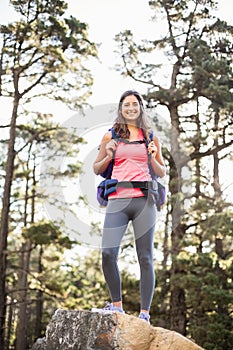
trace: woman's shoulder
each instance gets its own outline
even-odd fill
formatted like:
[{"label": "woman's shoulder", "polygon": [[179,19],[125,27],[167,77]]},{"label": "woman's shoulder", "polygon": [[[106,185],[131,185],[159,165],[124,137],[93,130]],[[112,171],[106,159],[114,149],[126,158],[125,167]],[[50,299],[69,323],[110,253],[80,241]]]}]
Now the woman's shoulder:
[{"label": "woman's shoulder", "polygon": [[111,140],[112,138],[112,133],[110,129],[109,131],[104,134],[102,140],[102,142],[107,142]]},{"label": "woman's shoulder", "polygon": [[159,139],[158,134],[157,136],[154,132],[153,134],[153,138],[151,139],[155,142],[153,143],[159,148],[157,149],[161,149],[161,143]]}]

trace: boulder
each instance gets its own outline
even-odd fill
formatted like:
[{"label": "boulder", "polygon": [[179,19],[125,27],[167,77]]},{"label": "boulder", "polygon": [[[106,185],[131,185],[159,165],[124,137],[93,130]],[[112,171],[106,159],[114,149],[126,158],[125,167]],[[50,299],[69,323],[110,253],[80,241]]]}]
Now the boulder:
[{"label": "boulder", "polygon": [[58,309],[53,316],[46,330],[46,338],[38,339],[31,350],[124,350],[203,350],[200,346],[176,332],[167,330],[159,327],[154,327],[142,320],[134,316],[114,312],[104,313],[100,313],[88,311],[66,310]]}]

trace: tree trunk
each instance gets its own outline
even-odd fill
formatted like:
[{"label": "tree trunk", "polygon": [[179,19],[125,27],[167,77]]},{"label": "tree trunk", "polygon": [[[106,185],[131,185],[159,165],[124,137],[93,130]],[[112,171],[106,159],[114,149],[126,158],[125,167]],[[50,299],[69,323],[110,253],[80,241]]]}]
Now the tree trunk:
[{"label": "tree trunk", "polygon": [[184,230],[183,225],[179,224],[172,232],[172,247],[171,251],[172,263],[170,278],[170,289],[171,293],[170,298],[170,325],[171,329],[178,332],[183,335],[186,335],[186,307],[185,292],[181,286],[179,285],[179,281],[183,272],[180,269],[180,265],[177,259],[182,246],[182,242],[184,234]]},{"label": "tree trunk", "polygon": [[[214,164],[213,167],[213,185],[215,197],[215,209],[216,213],[221,213],[223,208],[221,202],[219,202],[219,198],[220,200],[222,196],[221,185],[220,186],[219,172],[219,156],[217,150],[213,155]],[[215,240],[215,251],[218,257],[223,258],[224,258],[223,239],[222,235],[216,235]],[[220,121],[219,111],[217,107],[215,111],[214,124],[214,130],[217,130],[216,135],[214,138],[214,148],[218,149],[217,148],[219,143],[219,137],[218,133],[219,127],[219,119]]]},{"label": "tree trunk", "polygon": [[[32,247],[32,243],[29,238],[24,244],[22,244],[20,256],[19,266],[18,281],[18,300],[19,304],[18,319],[16,331],[16,343],[15,350],[27,349],[28,327],[29,322],[28,315],[28,275],[30,268],[30,260]],[[25,190],[24,211],[24,227],[26,227],[28,223],[28,203],[30,184],[30,164],[32,144],[31,142],[28,153],[27,166],[27,174]],[[35,188],[36,184],[35,175],[35,163],[32,173],[32,185],[31,183],[32,191],[31,214],[30,223],[33,224],[34,222],[35,208]]]},{"label": "tree trunk", "polygon": [[28,241],[23,244],[21,249],[20,258],[20,263],[18,277],[18,291],[17,296],[19,304],[18,319],[16,333],[16,341],[15,350],[27,349],[27,329],[28,325],[27,306],[28,302],[27,299],[28,285],[28,281],[27,274],[28,276],[30,258],[31,248],[31,241]]},{"label": "tree trunk", "polygon": [[11,121],[10,126],[10,135],[8,147],[8,151],[5,170],[5,176],[4,189],[2,203],[1,221],[0,232],[0,280],[0,343],[4,349],[5,335],[5,330],[6,308],[6,280],[7,258],[7,244],[8,232],[9,218],[10,202],[12,181],[14,169],[15,150],[14,149],[16,133],[16,123],[18,106],[19,102],[19,98],[15,96]]},{"label": "tree trunk", "polygon": [[10,343],[12,331],[13,319],[13,307],[14,309],[13,302],[13,301],[12,298],[9,304],[8,310],[7,327],[7,331],[5,343],[5,350],[9,350],[10,348]]},{"label": "tree trunk", "polygon": [[179,285],[179,279],[182,272],[180,269],[177,259],[182,247],[182,243],[185,232],[185,226],[181,224],[182,215],[183,213],[181,200],[179,195],[181,191],[182,182],[181,173],[181,158],[179,140],[179,119],[177,111],[177,107],[170,107],[170,114],[172,127],[171,136],[171,150],[170,169],[169,190],[171,194],[172,222],[171,247],[171,254],[172,264],[170,278],[170,325],[171,329],[176,331],[183,335],[186,335],[186,313],[185,292]]},{"label": "tree trunk", "polygon": [[[193,145],[196,153],[198,153],[200,152],[201,144],[201,127],[199,115],[199,102],[197,98],[197,109],[195,117],[195,124],[197,129],[196,132],[195,141],[194,139]],[[195,197],[198,199],[201,193],[200,185],[201,185],[201,163],[199,158],[198,157],[195,161]]]},{"label": "tree trunk", "polygon": [[[171,292],[170,303],[171,324],[171,330],[177,331],[179,333],[185,336],[186,334],[186,308],[185,291],[178,285],[174,287],[173,283],[173,288]],[[173,276],[175,276],[175,273],[173,273]]]},{"label": "tree trunk", "polygon": [[[217,150],[213,155],[214,164],[213,173],[213,179],[214,177],[213,185],[215,194],[215,198],[221,198],[222,194],[221,187],[219,179],[219,158]],[[219,110],[216,110],[215,112],[214,123],[214,130],[216,130],[217,131],[215,136],[214,139],[214,143],[213,147],[216,149],[218,148],[219,142],[218,129],[219,131],[219,122],[220,118],[219,114]],[[217,208],[219,212],[220,210],[221,212],[222,208],[218,208]]]},{"label": "tree trunk", "polygon": [[[42,325],[43,304],[43,292],[39,290],[37,293],[36,308],[36,312],[35,331],[35,337],[36,339],[41,337]],[[43,247],[41,245],[39,253],[38,266],[38,276],[39,274],[39,277],[42,272],[43,268],[42,263]]]}]

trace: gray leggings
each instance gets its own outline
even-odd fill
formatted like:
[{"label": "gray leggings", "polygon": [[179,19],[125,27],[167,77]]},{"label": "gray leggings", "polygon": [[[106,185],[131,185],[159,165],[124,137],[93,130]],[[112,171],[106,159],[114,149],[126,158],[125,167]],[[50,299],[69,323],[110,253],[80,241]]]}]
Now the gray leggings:
[{"label": "gray leggings", "polygon": [[138,198],[122,199],[115,199],[109,200],[106,210],[105,222],[104,223],[102,243],[102,267],[105,279],[108,286],[112,301],[115,302],[122,300],[121,287],[121,280],[117,262],[121,241],[126,230],[129,222],[131,219],[133,227],[136,245],[136,249],[139,263],[141,276],[140,281],[141,309],[149,310],[153,297],[155,285],[155,275],[153,263],[153,243],[155,224],[156,214],[155,205],[145,197],[136,197]]}]

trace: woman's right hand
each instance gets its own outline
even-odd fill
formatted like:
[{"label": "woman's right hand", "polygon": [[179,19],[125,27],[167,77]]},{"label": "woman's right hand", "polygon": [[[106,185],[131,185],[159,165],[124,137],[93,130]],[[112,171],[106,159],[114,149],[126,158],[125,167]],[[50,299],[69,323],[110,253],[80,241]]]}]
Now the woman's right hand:
[{"label": "woman's right hand", "polygon": [[116,147],[116,142],[112,139],[112,135],[110,131],[108,131],[103,137],[100,145],[99,152],[96,159],[93,164],[94,174],[98,175],[104,171],[105,171],[108,165],[113,157],[113,152],[115,151]]},{"label": "woman's right hand", "polygon": [[114,139],[112,139],[106,144],[105,148],[107,155],[112,158],[113,157],[113,153],[116,149],[117,143]]}]

